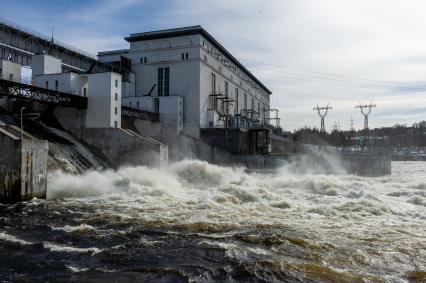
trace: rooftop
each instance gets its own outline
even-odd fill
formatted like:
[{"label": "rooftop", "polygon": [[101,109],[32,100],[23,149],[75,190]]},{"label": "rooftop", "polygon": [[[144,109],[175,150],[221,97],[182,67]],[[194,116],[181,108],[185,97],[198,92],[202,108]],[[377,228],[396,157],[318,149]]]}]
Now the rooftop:
[{"label": "rooftop", "polygon": [[137,33],[132,34],[128,37],[125,38],[126,41],[131,42],[143,41],[156,39],[169,38],[181,36],[194,35],[201,35],[211,42],[215,48],[216,48],[230,59],[232,63],[233,63],[246,73],[250,78],[267,92],[267,93],[272,94],[272,92],[264,85],[245,67],[234,57],[212,36],[203,28],[199,25],[193,26],[162,30]]}]

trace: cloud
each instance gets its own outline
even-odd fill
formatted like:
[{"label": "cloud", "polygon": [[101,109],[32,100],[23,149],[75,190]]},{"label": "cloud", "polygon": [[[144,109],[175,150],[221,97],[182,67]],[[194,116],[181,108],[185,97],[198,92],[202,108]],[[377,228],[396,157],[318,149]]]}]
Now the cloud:
[{"label": "cloud", "polygon": [[145,1],[128,0],[116,1],[75,1],[74,5],[64,4],[41,5],[41,1],[27,2],[24,17],[14,2],[6,0],[3,11],[12,17],[17,16],[22,24],[46,33],[54,26],[56,38],[92,52],[117,48],[124,48],[128,45],[122,38],[131,33],[159,29],[201,24],[236,57],[241,61],[274,92],[272,97],[273,107],[281,110],[283,125],[287,130],[305,126],[318,126],[319,120],[312,111],[314,104],[330,104],[334,107],[325,121],[330,126],[336,121],[340,121],[343,128],[349,128],[350,117],[355,117],[357,129],[362,127],[362,115],[354,108],[360,101],[377,103],[378,108],[373,110],[370,122],[371,127],[388,126],[401,122],[409,124],[424,119],[426,113],[419,105],[426,105],[425,89],[426,39],[424,32],[426,28],[426,2],[421,0],[270,0],[266,1],[250,0],[215,1],[211,0],[167,0]]}]

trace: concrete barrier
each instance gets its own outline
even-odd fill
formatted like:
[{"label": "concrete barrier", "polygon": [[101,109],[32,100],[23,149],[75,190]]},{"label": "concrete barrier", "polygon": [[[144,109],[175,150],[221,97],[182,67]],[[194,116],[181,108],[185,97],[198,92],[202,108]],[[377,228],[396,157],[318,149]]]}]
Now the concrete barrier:
[{"label": "concrete barrier", "polygon": [[168,146],[151,138],[142,136],[130,130],[115,128],[81,128],[69,130],[87,144],[95,147],[100,151],[113,167],[117,168],[124,165],[138,165],[161,166],[168,163]]},{"label": "concrete barrier", "polygon": [[10,132],[5,127],[0,127],[0,202],[5,203],[11,203],[28,200],[35,197],[40,198],[45,198],[47,189],[47,170],[48,142],[44,140],[28,139],[21,140],[18,136]]}]

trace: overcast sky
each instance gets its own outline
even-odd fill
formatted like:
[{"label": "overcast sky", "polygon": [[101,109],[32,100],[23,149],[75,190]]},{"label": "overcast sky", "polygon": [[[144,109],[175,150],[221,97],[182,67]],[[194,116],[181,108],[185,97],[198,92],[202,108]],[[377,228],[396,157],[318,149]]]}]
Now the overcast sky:
[{"label": "overcast sky", "polygon": [[335,122],[339,122],[342,129],[349,129],[351,116],[357,129],[363,127],[363,117],[354,107],[360,102],[377,104],[370,118],[370,127],[391,126],[397,123],[407,124],[426,119],[426,0],[251,0],[125,0],[25,1],[1,0],[0,16],[14,22],[49,35],[53,33],[55,38],[95,54],[99,51],[129,47],[123,37],[131,33],[200,24],[220,42],[267,86],[273,91],[272,107],[280,109],[283,128],[291,130],[306,126],[319,126],[319,119],[312,109],[318,102],[320,106],[329,103],[333,108],[326,120],[326,127],[329,131]]}]

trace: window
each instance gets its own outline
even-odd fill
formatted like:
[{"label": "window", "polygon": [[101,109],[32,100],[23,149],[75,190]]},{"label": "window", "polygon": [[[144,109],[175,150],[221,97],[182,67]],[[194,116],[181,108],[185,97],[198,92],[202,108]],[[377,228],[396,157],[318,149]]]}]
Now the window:
[{"label": "window", "polygon": [[186,56],[186,60],[190,59],[189,58],[189,54],[187,53],[184,55]]},{"label": "window", "polygon": [[147,63],[147,57],[144,57],[144,63]]},{"label": "window", "polygon": [[222,112],[229,113],[229,103],[228,99],[229,89],[229,84],[226,80],[225,83],[225,95],[226,99],[225,100],[223,104],[222,102],[222,108],[224,108]]},{"label": "window", "polygon": [[255,106],[254,100],[252,97],[251,104],[251,110],[255,110],[254,104]]},{"label": "window", "polygon": [[140,64],[148,63],[147,62],[147,57],[141,57],[140,60]]},{"label": "window", "polygon": [[258,112],[260,115],[260,103],[258,101]]},{"label": "window", "polygon": [[139,101],[135,102],[137,103],[137,109],[139,109]]},{"label": "window", "polygon": [[9,80],[12,81],[13,79],[13,74],[9,74]]},{"label": "window", "polygon": [[85,86],[83,89],[83,96],[86,97],[87,97],[87,89]]},{"label": "window", "polygon": [[169,90],[170,72],[170,68],[168,67],[164,67],[166,68],[158,68],[158,96],[169,96]]},{"label": "window", "polygon": [[115,80],[115,87],[118,87],[118,80]]},{"label": "window", "polygon": [[237,87],[235,90],[235,102],[234,113],[237,114],[238,114],[239,102],[239,95]]},{"label": "window", "polygon": [[48,89],[49,87],[49,82],[47,80],[45,83],[45,88]]},{"label": "window", "polygon": [[248,106],[247,103],[247,93],[244,93],[244,110],[248,110],[247,107]]},{"label": "window", "polygon": [[144,60],[144,58],[142,56],[140,59],[140,64],[143,64]]},{"label": "window", "polygon": [[184,60],[185,59],[184,54],[183,52],[181,55],[181,59]]},{"label": "window", "polygon": [[55,80],[55,91],[58,91],[58,87],[59,83],[58,85],[58,80]]},{"label": "window", "polygon": [[115,101],[118,101],[118,93],[115,93]]},{"label": "window", "polygon": [[115,108],[115,115],[119,114],[118,113],[118,110],[116,106]]},{"label": "window", "polygon": [[216,76],[213,72],[211,75],[211,86],[212,94],[215,94],[216,92]]},{"label": "window", "polygon": [[118,122],[116,121],[114,121],[114,127],[117,128],[118,128]]}]

